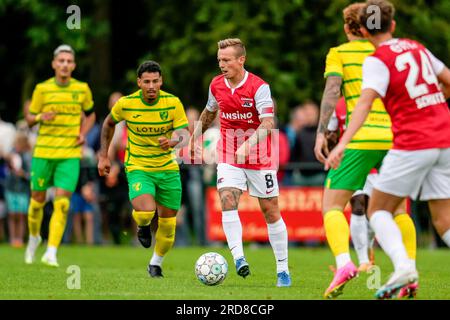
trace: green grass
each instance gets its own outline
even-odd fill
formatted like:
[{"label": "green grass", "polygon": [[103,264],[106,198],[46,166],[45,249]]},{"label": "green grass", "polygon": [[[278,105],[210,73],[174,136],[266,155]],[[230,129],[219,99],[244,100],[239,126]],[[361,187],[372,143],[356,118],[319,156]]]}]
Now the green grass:
[{"label": "green grass", "polygon": [[[0,300],[9,299],[116,299],[185,300],[189,299],[238,300],[254,299],[259,300],[271,299],[278,300],[322,299],[322,294],[333,277],[328,267],[334,260],[330,251],[326,248],[313,249],[290,247],[289,260],[293,282],[291,288],[276,288],[276,283],[274,258],[270,247],[244,249],[253,274],[245,280],[237,276],[233,265],[229,265],[230,270],[223,284],[213,287],[204,286],[194,277],[194,265],[197,258],[203,253],[210,251],[220,252],[231,263],[231,256],[227,248],[207,247],[175,248],[167,255],[163,268],[165,279],[151,279],[148,275],[146,269],[152,251],[137,247],[89,247],[63,246],[59,252],[60,268],[49,268],[37,262],[33,265],[25,265],[23,261],[24,250],[11,248],[4,245],[0,247]],[[420,273],[419,299],[450,299],[450,255],[448,250],[418,250],[418,269]],[[375,289],[369,290],[366,285],[369,275],[364,274],[349,283],[340,299],[372,299]],[[66,272],[69,265],[78,265],[81,271],[81,290],[71,290],[67,288],[67,279],[72,275]],[[381,280],[383,285],[392,270],[391,264],[383,252],[376,251],[376,260],[382,271]],[[38,261],[45,250],[42,245],[37,254]]]}]

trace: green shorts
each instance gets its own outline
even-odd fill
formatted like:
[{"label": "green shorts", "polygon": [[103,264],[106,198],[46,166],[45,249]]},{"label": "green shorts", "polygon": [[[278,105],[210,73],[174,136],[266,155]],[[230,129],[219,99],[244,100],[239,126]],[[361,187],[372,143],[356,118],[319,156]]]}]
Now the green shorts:
[{"label": "green shorts", "polygon": [[75,191],[78,181],[80,169],[80,159],[75,158],[69,159],[53,159],[33,158],[31,168],[31,191],[44,191],[53,186],[71,192]]},{"label": "green shorts", "polygon": [[137,197],[144,194],[150,194],[154,197],[156,202],[165,207],[176,210],[180,209],[181,203],[182,189],[180,175],[179,171],[164,171],[150,172],[135,170],[127,173],[127,177],[129,189],[129,198],[132,200]]},{"label": "green shorts", "polygon": [[373,168],[379,169],[386,154],[387,154],[388,150],[366,150],[346,149],[344,152],[344,156],[340,165],[336,170],[332,169],[329,170],[325,183],[325,187],[331,189],[346,190],[350,190],[354,191],[363,189],[367,176]]}]

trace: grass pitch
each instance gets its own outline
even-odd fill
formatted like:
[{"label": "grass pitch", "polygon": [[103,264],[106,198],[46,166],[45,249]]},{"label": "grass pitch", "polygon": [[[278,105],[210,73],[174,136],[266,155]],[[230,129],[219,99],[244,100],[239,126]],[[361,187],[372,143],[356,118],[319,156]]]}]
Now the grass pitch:
[{"label": "grass pitch", "polygon": [[[289,261],[293,283],[291,288],[276,288],[275,261],[270,247],[254,248],[245,248],[246,256],[251,268],[251,275],[244,280],[236,275],[229,250],[221,247],[205,247],[173,248],[166,258],[163,267],[164,279],[153,279],[148,276],[146,268],[153,250],[139,247],[97,247],[63,246],[59,251],[59,268],[46,267],[39,262],[44,250],[44,245],[38,249],[36,262],[32,265],[25,265],[23,261],[24,249],[14,249],[2,244],[0,248],[0,300],[11,299],[138,299],[161,300],[202,300],[206,299],[219,300],[289,300],[322,299],[322,295],[332,279],[332,274],[327,267],[335,262],[328,248],[308,248],[290,247]],[[418,267],[420,279],[419,299],[450,299],[450,250],[425,250],[418,250]],[[213,250],[223,255],[229,263],[229,271],[226,279],[221,285],[210,287],[201,284],[194,275],[194,263],[200,255]],[[372,299],[376,289],[368,289],[367,283],[377,285],[375,274],[362,274],[347,285],[342,296],[337,299]],[[384,253],[378,249],[376,259],[381,271],[381,285],[385,282],[392,271],[392,266]],[[80,273],[80,289],[68,289],[67,283],[73,283],[73,265],[78,266]]]}]

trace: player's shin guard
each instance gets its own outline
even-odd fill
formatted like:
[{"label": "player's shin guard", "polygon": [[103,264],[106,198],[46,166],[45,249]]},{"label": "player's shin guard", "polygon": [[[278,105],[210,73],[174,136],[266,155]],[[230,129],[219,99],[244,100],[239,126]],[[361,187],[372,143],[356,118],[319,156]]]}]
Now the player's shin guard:
[{"label": "player's shin guard", "polygon": [[48,246],[51,247],[58,248],[62,239],[66,224],[67,220],[68,211],[69,211],[70,202],[69,198],[65,197],[56,197],[54,201],[54,210],[50,222],[49,229],[49,233]]},{"label": "player's shin guard", "polygon": [[31,197],[28,212],[28,220],[29,232],[31,236],[39,236],[40,234],[41,225],[43,217],[43,208],[46,202],[42,203],[37,201],[32,198]]},{"label": "player's shin guard", "polygon": [[352,212],[350,223],[350,227],[353,245],[358,257],[359,264],[369,263],[369,258],[368,251],[369,247],[368,226],[368,222],[365,215],[353,214]]},{"label": "player's shin guard", "polygon": [[348,223],[342,211],[338,210],[330,210],[325,214],[324,219],[324,225],[327,239],[331,250],[336,258],[337,266],[339,268],[345,265],[350,261],[351,261],[349,253],[349,242],[350,232]]},{"label": "player's shin guard", "polygon": [[164,257],[167,252],[171,249],[175,240],[176,221],[176,217],[165,218],[159,217],[158,220],[158,228],[156,233],[155,252],[159,257]]},{"label": "player's shin guard", "polygon": [[380,245],[392,261],[396,270],[404,268],[411,268],[411,260],[409,259],[402,240],[402,235],[390,212],[379,210],[374,212],[370,219],[370,224],[375,232],[377,240]]},{"label": "player's shin guard", "polygon": [[414,260],[416,259],[416,251],[417,247],[416,238],[416,230],[413,222],[410,216],[406,212],[401,214],[397,215],[394,219],[401,232],[403,243],[407,252],[409,259]]},{"label": "player's shin guard", "polygon": [[449,248],[450,246],[450,229],[448,229],[448,230],[444,232],[444,233],[441,237],[444,242]]},{"label": "player's shin guard", "polygon": [[155,211],[137,211],[133,210],[132,215],[138,226],[146,226],[150,224],[155,214]]},{"label": "player's shin guard", "polygon": [[281,217],[277,222],[271,224],[267,224],[268,228],[268,232],[269,240],[273,250],[276,259],[277,269],[277,274],[284,271],[289,273],[288,266],[288,235],[286,225]]},{"label": "player's shin guard", "polygon": [[227,241],[228,246],[233,256],[234,260],[244,257],[242,238],[242,225],[239,217],[238,210],[230,210],[228,211],[222,211],[222,224],[223,228]]}]

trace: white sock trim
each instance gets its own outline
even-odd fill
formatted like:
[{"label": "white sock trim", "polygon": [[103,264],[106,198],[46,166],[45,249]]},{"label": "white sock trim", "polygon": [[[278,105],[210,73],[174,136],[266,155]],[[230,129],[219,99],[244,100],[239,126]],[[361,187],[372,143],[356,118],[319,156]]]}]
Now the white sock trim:
[{"label": "white sock trim", "polygon": [[161,267],[164,257],[163,255],[162,257],[158,255],[154,252],[152,257],[150,261],[150,265],[156,265]]},{"label": "white sock trim", "polygon": [[286,230],[286,226],[283,219],[281,217],[277,222],[269,224],[267,224],[268,232],[270,234],[275,234],[283,232]]},{"label": "white sock trim", "polygon": [[47,255],[56,256],[57,252],[57,248],[53,246],[48,246],[46,252]]},{"label": "white sock trim", "polygon": [[450,229],[448,230],[442,235],[442,239],[446,244],[449,248],[450,246]]},{"label": "white sock trim", "polygon": [[238,215],[238,210],[230,210],[228,211],[223,211],[222,214],[222,222],[229,222],[240,221],[239,214]]},{"label": "white sock trim", "polygon": [[336,261],[336,265],[338,269],[344,267],[347,263],[351,261],[351,258],[349,253],[343,253],[341,254],[340,254],[335,257]]}]

